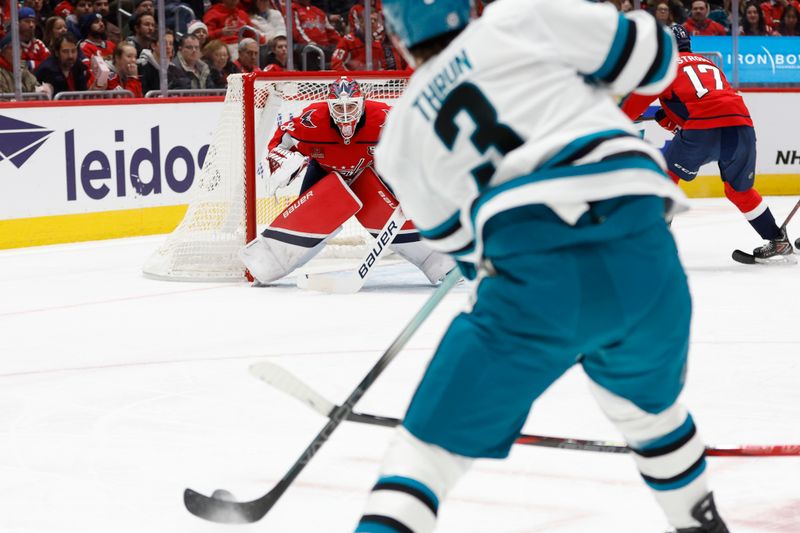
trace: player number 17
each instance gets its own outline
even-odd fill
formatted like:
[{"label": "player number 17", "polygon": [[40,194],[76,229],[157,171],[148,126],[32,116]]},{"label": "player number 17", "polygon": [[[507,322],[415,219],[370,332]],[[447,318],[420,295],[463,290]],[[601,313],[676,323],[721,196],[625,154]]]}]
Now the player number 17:
[{"label": "player number 17", "polygon": [[690,80],[696,92],[698,99],[701,98],[711,91],[705,86],[699,76],[698,72],[703,73],[712,72],[714,77],[715,89],[720,91],[724,88],[720,71],[716,66],[704,64],[694,66],[690,65],[682,68]]}]

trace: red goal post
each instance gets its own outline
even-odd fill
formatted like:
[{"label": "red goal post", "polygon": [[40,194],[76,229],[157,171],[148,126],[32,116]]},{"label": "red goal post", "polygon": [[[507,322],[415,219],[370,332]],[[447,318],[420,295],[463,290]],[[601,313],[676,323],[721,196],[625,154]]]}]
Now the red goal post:
[{"label": "red goal post", "polygon": [[[230,75],[224,104],[201,172],[192,189],[190,202],[184,219],[142,268],[146,276],[159,279],[189,281],[233,281],[246,279],[243,267],[235,253],[296,198],[302,178],[297,180],[271,197],[266,194],[265,180],[258,177],[269,175],[269,168],[264,162],[268,144],[279,124],[288,121],[309,105],[326,99],[329,84],[345,74],[360,83],[365,98],[391,104],[401,96],[407,84],[409,73],[396,71],[350,72],[334,71],[307,72],[285,71]],[[365,232],[352,218],[326,248],[328,255],[347,256],[360,254],[359,245],[364,243]]]}]

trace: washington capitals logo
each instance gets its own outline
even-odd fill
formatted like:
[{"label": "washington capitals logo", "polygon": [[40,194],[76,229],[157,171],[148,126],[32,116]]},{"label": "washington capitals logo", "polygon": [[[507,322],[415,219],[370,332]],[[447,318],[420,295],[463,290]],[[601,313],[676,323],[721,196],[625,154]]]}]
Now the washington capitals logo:
[{"label": "washington capitals logo", "polygon": [[53,132],[42,127],[0,115],[0,164],[7,159],[15,166],[19,168],[42,146]]},{"label": "washington capitals logo", "polygon": [[307,128],[317,128],[316,124],[313,122],[312,117],[315,111],[316,110],[312,110],[308,111],[301,116],[301,124]]}]

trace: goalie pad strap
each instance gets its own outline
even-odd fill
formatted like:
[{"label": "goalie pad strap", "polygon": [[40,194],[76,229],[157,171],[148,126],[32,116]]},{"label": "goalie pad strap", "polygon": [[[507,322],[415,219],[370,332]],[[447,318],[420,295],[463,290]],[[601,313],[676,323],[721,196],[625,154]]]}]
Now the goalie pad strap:
[{"label": "goalie pad strap", "polygon": [[308,248],[313,247],[337,229],[348,219],[361,209],[362,203],[337,173],[330,173],[315,184],[307,191],[300,196],[273,220],[262,234],[266,237],[280,241]]},{"label": "goalie pad strap", "polygon": [[[363,205],[362,209],[355,215],[359,222],[372,236],[377,236],[386,222],[391,216],[398,203],[396,198],[371,167],[361,172],[357,178],[351,183],[351,188],[354,194],[359,198]],[[402,227],[393,243],[397,244],[420,241],[420,235],[413,224],[409,219]]]}]

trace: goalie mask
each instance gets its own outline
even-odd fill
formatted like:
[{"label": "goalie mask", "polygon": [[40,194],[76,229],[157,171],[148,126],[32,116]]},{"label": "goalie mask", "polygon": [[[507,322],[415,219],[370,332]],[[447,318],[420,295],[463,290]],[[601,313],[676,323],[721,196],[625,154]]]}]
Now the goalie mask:
[{"label": "goalie mask", "polygon": [[359,84],[351,78],[344,76],[331,83],[327,102],[331,118],[337,126],[346,144],[348,144],[355,133],[356,126],[361,118],[364,110],[364,99]]}]

